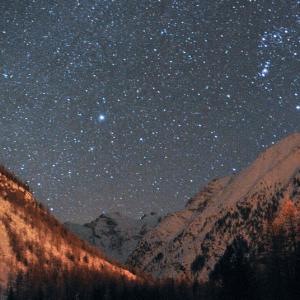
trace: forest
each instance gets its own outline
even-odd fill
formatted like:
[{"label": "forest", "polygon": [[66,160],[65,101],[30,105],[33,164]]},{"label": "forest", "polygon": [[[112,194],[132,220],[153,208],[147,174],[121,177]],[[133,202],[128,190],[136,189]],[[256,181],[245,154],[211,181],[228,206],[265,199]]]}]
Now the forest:
[{"label": "forest", "polygon": [[29,266],[27,273],[19,273],[16,279],[11,280],[7,289],[3,292],[9,299],[27,300],[57,299],[62,300],[79,299],[83,300],[90,299],[121,300],[125,299],[140,300],[160,299],[169,300],[183,299],[187,300],[202,299],[214,300],[219,299],[230,299],[234,300],[249,299],[279,300],[300,298],[300,224],[299,213],[292,201],[286,201],[279,215],[267,224],[262,245],[254,252],[242,236],[237,237],[227,249],[224,255],[210,275],[209,283],[201,284],[196,282],[165,280],[157,281],[146,276],[141,280],[132,282],[103,271],[99,272],[83,269],[62,270],[60,264],[56,268],[44,269],[36,265]]}]

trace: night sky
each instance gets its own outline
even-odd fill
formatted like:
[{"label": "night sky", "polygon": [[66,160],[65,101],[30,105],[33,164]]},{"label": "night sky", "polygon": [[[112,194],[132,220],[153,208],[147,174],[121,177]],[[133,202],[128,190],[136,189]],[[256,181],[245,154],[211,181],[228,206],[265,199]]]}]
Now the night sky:
[{"label": "night sky", "polygon": [[39,200],[46,204],[60,220],[82,222],[91,220],[103,212],[119,211],[135,217],[153,211],[164,213],[183,207],[186,201],[208,181],[214,178],[237,172],[246,166],[265,148],[288,134],[300,129],[300,1],[273,1],[153,0],[0,0],[0,161],[29,183]]}]

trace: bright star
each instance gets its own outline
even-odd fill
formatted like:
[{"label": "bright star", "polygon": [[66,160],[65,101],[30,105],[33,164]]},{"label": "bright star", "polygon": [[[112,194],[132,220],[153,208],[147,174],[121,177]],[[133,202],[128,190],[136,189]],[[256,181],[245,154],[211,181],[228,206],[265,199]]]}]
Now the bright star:
[{"label": "bright star", "polygon": [[103,114],[99,114],[98,118],[98,122],[104,122],[106,118],[107,117]]}]

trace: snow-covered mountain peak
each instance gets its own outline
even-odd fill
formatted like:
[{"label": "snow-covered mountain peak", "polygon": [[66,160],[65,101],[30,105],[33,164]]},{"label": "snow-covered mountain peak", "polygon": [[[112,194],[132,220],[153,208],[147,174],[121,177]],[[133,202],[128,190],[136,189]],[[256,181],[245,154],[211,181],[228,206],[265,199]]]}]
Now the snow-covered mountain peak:
[{"label": "snow-covered mountain peak", "polygon": [[232,176],[228,176],[220,178],[214,179],[207,184],[203,189],[188,201],[185,207],[186,209],[193,210],[201,210],[202,207],[206,206],[207,203],[210,199],[214,197],[232,180]]},{"label": "snow-covered mountain peak", "polygon": [[285,184],[289,179],[300,167],[300,133],[294,133],[285,138],[269,148],[259,155],[257,159],[248,167],[235,176],[233,178],[231,182],[222,193],[217,202],[233,204],[248,193],[254,192],[256,188],[260,189],[262,185],[265,186],[271,186],[275,187],[276,184]]},{"label": "snow-covered mountain peak", "polygon": [[102,214],[92,222],[82,225],[70,223],[66,223],[65,226],[75,233],[81,238],[91,243],[100,249],[109,257],[121,262],[125,262],[129,255],[134,249],[139,241],[147,232],[158,224],[160,217],[155,213],[145,214],[139,219],[135,219],[117,212],[108,213]]},{"label": "snow-covered mountain peak", "polygon": [[238,236],[242,236],[255,249],[261,239],[264,226],[270,218],[274,216],[284,199],[290,199],[294,202],[300,204],[299,193],[300,195],[300,133],[294,133],[265,151],[248,167],[238,174],[212,181],[199,193],[187,203],[185,209],[168,215],[154,228],[147,233],[130,256],[127,264],[160,277],[187,277],[191,279],[207,280],[210,273],[223,255],[226,249]]}]

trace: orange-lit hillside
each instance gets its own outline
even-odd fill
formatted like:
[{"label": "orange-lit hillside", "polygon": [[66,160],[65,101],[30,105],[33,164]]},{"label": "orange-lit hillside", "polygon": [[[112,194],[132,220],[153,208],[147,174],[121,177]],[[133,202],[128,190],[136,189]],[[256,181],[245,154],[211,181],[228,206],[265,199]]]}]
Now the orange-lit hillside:
[{"label": "orange-lit hillside", "polygon": [[274,220],[272,224],[272,227],[275,233],[279,233],[283,231],[288,231],[295,230],[297,226],[299,216],[300,212],[299,213],[299,208],[296,207],[292,200],[288,199],[285,199],[282,204],[277,215]]},{"label": "orange-lit hillside", "polygon": [[130,280],[135,280],[136,276],[126,270],[116,266],[105,260],[99,251],[79,239],[67,230],[40,204],[36,201],[26,185],[19,181],[10,173],[1,167],[0,172],[0,262],[0,283],[6,284],[10,276],[15,274],[21,270],[27,271],[28,266],[36,264],[43,268],[70,269],[74,267],[78,268],[83,267],[87,269],[104,271],[119,276],[123,276]]}]

